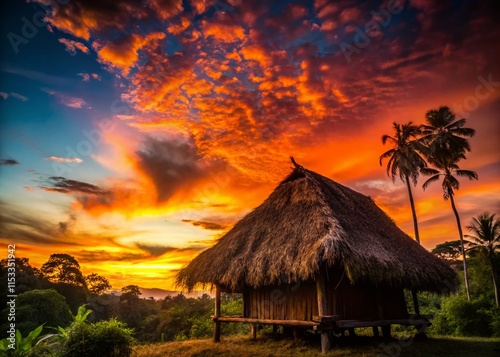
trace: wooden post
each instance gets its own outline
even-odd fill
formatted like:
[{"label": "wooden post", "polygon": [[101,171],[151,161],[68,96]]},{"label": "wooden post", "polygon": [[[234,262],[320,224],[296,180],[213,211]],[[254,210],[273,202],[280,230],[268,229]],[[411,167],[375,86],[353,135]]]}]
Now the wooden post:
[{"label": "wooden post", "polygon": [[379,331],[378,326],[373,326],[372,329],[373,329],[373,333],[374,337],[379,337]]},{"label": "wooden post", "polygon": [[273,333],[277,333],[278,331],[278,325],[274,324],[273,323],[272,328]]},{"label": "wooden post", "polygon": [[420,315],[419,305],[417,295],[417,291],[413,289],[412,292],[413,303],[414,305],[415,314],[418,316]]},{"label": "wooden post", "polygon": [[389,339],[391,336],[391,325],[383,325],[382,327],[381,325],[382,333],[383,337],[387,339]]},{"label": "wooden post", "polygon": [[[325,282],[325,278],[324,267],[321,267],[316,278],[317,297],[318,305],[318,316],[327,316],[327,302]],[[330,348],[330,342],[329,335],[328,331],[322,330],[321,333],[321,345],[322,353],[326,353]]]},{"label": "wooden post", "polygon": [[221,297],[221,293],[219,285],[216,285],[215,305],[214,318],[214,342],[220,342],[220,338],[221,324],[219,320],[217,319],[220,317]]},{"label": "wooden post", "polygon": [[257,324],[251,324],[251,332],[252,338],[254,341],[257,337]]}]

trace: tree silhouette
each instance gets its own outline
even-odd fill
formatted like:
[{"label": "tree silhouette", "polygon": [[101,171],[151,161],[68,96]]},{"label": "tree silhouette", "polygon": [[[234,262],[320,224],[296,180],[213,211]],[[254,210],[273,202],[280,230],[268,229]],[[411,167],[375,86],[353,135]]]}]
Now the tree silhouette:
[{"label": "tree silhouette", "polygon": [[142,316],[139,310],[140,306],[140,294],[141,296],[140,288],[136,285],[129,285],[121,288],[122,295],[120,297],[120,313],[122,320],[126,322],[129,326],[134,327],[139,326]]},{"label": "tree silhouette", "polygon": [[415,240],[420,243],[417,219],[413,196],[411,190],[410,179],[415,186],[421,169],[426,166],[426,162],[421,154],[427,150],[425,146],[417,139],[421,133],[420,128],[411,122],[401,125],[394,122],[393,127],[395,132],[394,136],[386,135],[382,135],[382,141],[384,145],[389,141],[393,144],[393,148],[387,151],[380,156],[379,162],[381,166],[384,158],[389,158],[387,165],[387,174],[394,182],[397,176],[406,183],[412,212],[414,226]]},{"label": "tree silhouette", "polygon": [[471,137],[475,135],[475,130],[471,128],[463,128],[466,122],[465,118],[457,120],[455,115],[448,106],[442,106],[437,109],[431,109],[426,114],[426,125],[422,125],[422,140],[428,144],[431,152],[434,156],[439,155],[444,157],[457,154],[465,154],[465,152],[471,150],[470,144],[466,138]]},{"label": "tree silhouette", "polygon": [[[447,261],[452,264],[457,261],[457,260],[461,255],[461,244],[460,240],[455,240],[453,241],[449,241],[442,243],[438,244],[431,252],[442,259]],[[470,244],[468,241],[464,241],[465,245]]]},{"label": "tree silhouette", "polygon": [[86,289],[87,285],[84,277],[80,269],[80,266],[76,259],[72,256],[67,254],[52,254],[47,262],[42,265],[41,271],[46,278],[50,281],[57,284],[64,284],[80,286]]},{"label": "tree silhouette", "polygon": [[104,277],[103,277],[96,273],[92,273],[92,274],[86,276],[85,278],[89,292],[93,294],[99,295],[104,293],[108,290],[111,289],[111,285],[108,280]]},{"label": "tree silhouette", "polygon": [[471,224],[466,228],[474,234],[465,236],[472,239],[471,245],[472,245],[471,249],[481,250],[485,254],[491,269],[496,305],[500,308],[499,299],[499,293],[497,283],[497,278],[495,268],[495,259],[496,251],[500,250],[500,219],[495,219],[495,214],[490,214],[486,212],[476,217],[472,218]]},{"label": "tree silhouette", "polygon": [[464,153],[455,153],[448,156],[438,155],[434,156],[433,161],[433,165],[437,168],[422,168],[421,171],[423,174],[431,176],[424,182],[423,187],[424,191],[430,183],[437,181],[442,177],[443,196],[445,200],[449,199],[456,219],[461,245],[461,250],[463,262],[465,286],[468,300],[470,301],[470,295],[469,284],[467,274],[467,268],[463,235],[460,219],[455,203],[454,196],[454,191],[459,189],[460,183],[456,177],[465,177],[471,180],[477,180],[478,176],[476,172],[469,170],[461,170],[458,165],[459,160],[465,158]]}]

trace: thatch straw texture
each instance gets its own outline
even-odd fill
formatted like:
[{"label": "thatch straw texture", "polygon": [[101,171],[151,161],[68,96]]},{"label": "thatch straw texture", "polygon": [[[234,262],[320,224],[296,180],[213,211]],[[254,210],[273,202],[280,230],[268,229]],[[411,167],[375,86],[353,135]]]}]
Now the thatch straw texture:
[{"label": "thatch straw texture", "polygon": [[258,287],[277,283],[313,279],[321,266],[342,265],[351,282],[368,281],[375,284],[381,283],[412,289],[443,292],[455,281],[456,275],[452,269],[431,254],[398,228],[395,224],[370,198],[298,165],[262,204],[244,217],[212,247],[204,251],[178,273],[177,281],[180,285],[189,289],[200,283],[204,285],[219,284],[232,291],[241,291],[243,286]]}]

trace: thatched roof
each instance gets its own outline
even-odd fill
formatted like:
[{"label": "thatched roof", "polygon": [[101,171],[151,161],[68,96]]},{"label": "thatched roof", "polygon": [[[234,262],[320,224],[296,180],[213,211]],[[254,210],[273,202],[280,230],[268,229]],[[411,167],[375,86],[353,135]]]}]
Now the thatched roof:
[{"label": "thatched roof", "polygon": [[414,289],[441,292],[455,281],[456,275],[452,269],[430,253],[397,227],[393,221],[368,197],[307,169],[297,164],[292,173],[281,182],[270,196],[259,206],[244,217],[212,247],[202,252],[189,264],[178,273],[177,283],[189,289],[200,283],[204,285],[219,284],[229,290],[238,291],[245,285],[255,287],[277,283],[313,279],[322,265],[342,267],[351,282],[366,281],[376,284],[382,283]]}]

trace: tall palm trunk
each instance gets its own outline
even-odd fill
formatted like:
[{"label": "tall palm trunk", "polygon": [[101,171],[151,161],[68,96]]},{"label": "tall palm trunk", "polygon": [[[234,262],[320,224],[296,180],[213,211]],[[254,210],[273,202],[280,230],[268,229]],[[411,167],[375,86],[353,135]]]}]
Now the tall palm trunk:
[{"label": "tall palm trunk", "polygon": [[490,256],[490,262],[492,275],[493,285],[494,289],[496,306],[499,307],[500,307],[499,298],[498,287],[497,287],[495,270],[495,266],[493,256]]},{"label": "tall palm trunk", "polygon": [[464,276],[466,291],[468,301],[470,301],[471,300],[470,295],[469,285],[467,271],[467,266],[464,245],[463,234],[461,226],[461,224],[458,212],[455,205],[453,196],[453,192],[450,192],[449,195],[453,211],[455,215],[457,223],[461,245],[461,251],[463,260]]},{"label": "tall palm trunk", "polygon": [[[415,237],[416,241],[417,241],[419,245],[420,243],[417,218],[416,213],[413,196],[412,194],[410,182],[408,176],[409,175],[405,175],[405,181],[407,186],[410,202],[412,213],[414,225],[414,229]],[[412,295],[415,312],[416,315],[420,315],[420,311],[418,302],[418,298],[416,289],[412,289]]]},{"label": "tall palm trunk", "polygon": [[416,212],[414,202],[413,196],[412,194],[410,182],[408,177],[406,174],[405,179],[407,186],[410,202],[413,217],[414,229],[415,237],[416,241],[420,244],[420,241],[418,227]]}]

